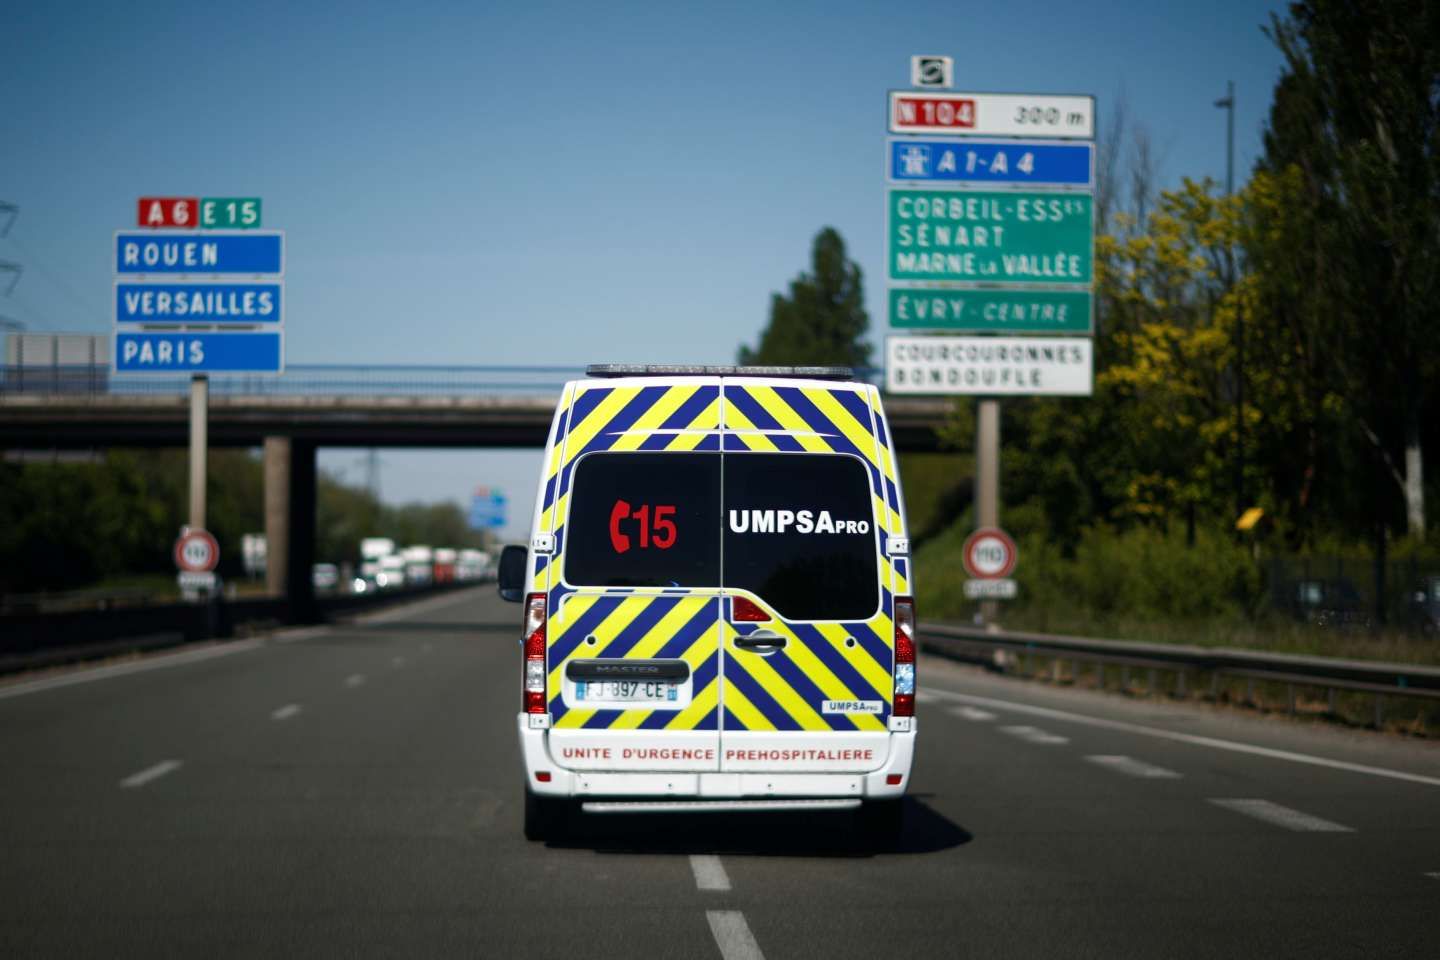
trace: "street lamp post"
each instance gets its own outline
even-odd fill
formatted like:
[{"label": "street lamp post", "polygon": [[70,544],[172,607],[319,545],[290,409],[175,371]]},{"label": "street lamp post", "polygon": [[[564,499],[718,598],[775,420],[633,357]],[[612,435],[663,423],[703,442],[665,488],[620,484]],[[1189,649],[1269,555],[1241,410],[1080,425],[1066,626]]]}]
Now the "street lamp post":
[{"label": "street lamp post", "polygon": [[[1236,385],[1234,480],[1237,516],[1246,510],[1244,487],[1244,424],[1243,420],[1244,390],[1244,315],[1242,304],[1236,302],[1236,358],[1235,363]],[[1234,192],[1234,119],[1235,97],[1233,80],[1227,83],[1227,96],[1214,102],[1215,106],[1227,110],[1226,137],[1226,197],[1231,198]],[[1233,246],[1227,242],[1226,249],[1227,285],[1232,291],[1235,283],[1235,268]]]}]

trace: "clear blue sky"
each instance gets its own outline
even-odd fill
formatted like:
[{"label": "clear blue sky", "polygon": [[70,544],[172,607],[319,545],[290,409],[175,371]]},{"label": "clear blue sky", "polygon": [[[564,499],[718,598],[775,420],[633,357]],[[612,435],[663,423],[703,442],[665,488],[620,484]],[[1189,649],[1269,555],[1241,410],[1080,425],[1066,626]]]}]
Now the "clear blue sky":
[{"label": "clear blue sky", "polygon": [[[1162,152],[1162,180],[1224,175],[1224,115],[1212,103],[1235,80],[1238,176],[1252,166],[1281,58],[1259,29],[1279,3],[1011,3],[473,4],[202,4],[184,3],[12,5],[0,34],[0,197],[22,208],[0,257],[25,264],[25,275],[0,310],[36,331],[108,331],[112,231],[132,224],[138,195],[262,196],[265,226],[287,230],[286,349],[289,363],[576,363],[604,360],[725,362],[764,325],[769,297],[806,265],[810,240],[822,225],[838,227],[865,273],[872,320],[882,326],[884,94],[907,84],[909,54],[953,54],[959,88],[1096,94],[1102,131],[1119,95]],[[496,483],[529,501],[534,454],[386,452],[386,499],[465,498],[476,483]],[[335,451],[324,463],[343,467],[359,454]]]}]

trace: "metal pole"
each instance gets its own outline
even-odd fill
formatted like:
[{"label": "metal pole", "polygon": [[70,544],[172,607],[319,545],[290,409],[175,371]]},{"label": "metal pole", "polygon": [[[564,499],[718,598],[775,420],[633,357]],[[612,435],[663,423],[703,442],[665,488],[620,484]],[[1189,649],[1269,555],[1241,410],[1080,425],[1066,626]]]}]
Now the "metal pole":
[{"label": "metal pole", "polygon": [[[1237,517],[1247,508],[1244,486],[1244,426],[1243,419],[1244,397],[1244,310],[1237,303],[1236,324],[1236,384],[1234,481]],[[1227,110],[1226,139],[1226,197],[1231,198],[1234,194],[1234,119],[1235,97],[1233,81],[1228,81],[1226,97],[1215,102],[1215,106]],[[1233,247],[1227,242],[1226,258],[1227,268],[1227,286],[1232,290],[1235,282],[1235,268]]]},{"label": "metal pole", "polygon": [[[979,399],[977,406],[975,502],[977,527],[999,527],[1000,402],[995,399]],[[983,600],[980,608],[982,621],[988,625],[998,620],[998,600]]]},{"label": "metal pole", "polygon": [[208,379],[205,374],[192,375],[190,397],[190,435],[189,452],[190,468],[189,491],[189,524],[191,528],[204,529],[206,524],[206,496],[208,440]]}]

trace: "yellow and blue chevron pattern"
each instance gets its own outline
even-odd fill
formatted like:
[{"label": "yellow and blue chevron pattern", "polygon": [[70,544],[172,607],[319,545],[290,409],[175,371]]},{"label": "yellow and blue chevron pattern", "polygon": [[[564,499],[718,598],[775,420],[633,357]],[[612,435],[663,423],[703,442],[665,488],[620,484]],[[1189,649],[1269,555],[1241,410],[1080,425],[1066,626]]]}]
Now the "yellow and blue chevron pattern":
[{"label": "yellow and blue chevron pattern", "polygon": [[[885,730],[892,697],[893,596],[909,593],[906,559],[886,557],[883,547],[888,536],[905,534],[894,459],[877,391],[866,385],[815,385],[709,380],[686,383],[580,382],[568,387],[555,416],[538,528],[555,536],[555,554],[536,558],[533,589],[549,594],[549,702],[555,728],[800,731]],[[729,602],[716,591],[677,589],[643,592],[617,588],[577,590],[563,583],[565,526],[573,468],[579,457],[593,451],[835,452],[858,457],[867,465],[872,487],[874,521],[881,540],[881,610],[862,622],[730,623]],[[693,673],[693,700],[684,710],[642,708],[623,710],[568,709],[561,695],[565,661],[575,657],[685,658]],[[785,635],[787,645],[769,657],[728,653],[732,638],[762,626]],[[883,713],[823,714],[823,700],[879,701]]]}]

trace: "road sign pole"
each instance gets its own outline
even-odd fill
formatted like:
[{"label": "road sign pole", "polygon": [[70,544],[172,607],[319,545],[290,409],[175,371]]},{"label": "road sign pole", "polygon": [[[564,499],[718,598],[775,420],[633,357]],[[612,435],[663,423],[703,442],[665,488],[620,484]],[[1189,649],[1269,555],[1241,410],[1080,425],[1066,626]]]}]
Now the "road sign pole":
[{"label": "road sign pole", "polygon": [[190,404],[190,434],[189,451],[190,469],[189,492],[189,526],[196,529],[204,529],[206,525],[206,495],[208,440],[208,377],[204,375],[193,375],[191,379]]},{"label": "road sign pole", "polygon": [[[977,404],[976,450],[975,463],[975,528],[996,528],[1000,527],[999,506],[1000,407],[999,399],[981,398]],[[986,625],[994,622],[998,615],[998,602],[992,599],[982,601],[980,606],[981,618]]]}]

